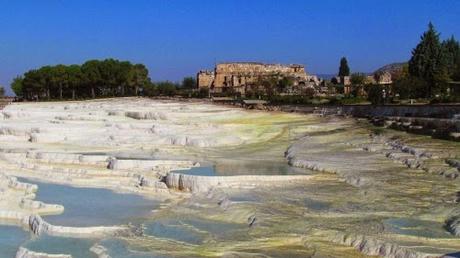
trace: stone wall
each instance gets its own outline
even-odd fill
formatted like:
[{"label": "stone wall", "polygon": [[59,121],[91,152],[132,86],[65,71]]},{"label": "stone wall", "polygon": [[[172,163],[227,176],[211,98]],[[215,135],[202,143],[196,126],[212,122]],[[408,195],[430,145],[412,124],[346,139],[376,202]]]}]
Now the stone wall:
[{"label": "stone wall", "polygon": [[290,78],[295,86],[313,87],[319,85],[319,79],[315,76],[307,75],[304,65],[291,65],[269,64],[246,62],[238,62],[236,63],[225,63],[217,64],[213,72],[207,71],[200,71],[197,76],[197,82],[199,88],[209,87],[212,92],[223,92],[227,90],[244,94],[247,88],[255,85],[261,79],[268,76],[273,76],[286,77]]},{"label": "stone wall", "polygon": [[304,77],[306,76],[305,68],[301,65],[286,65],[274,64],[252,63],[221,63],[216,66],[216,73],[224,73],[230,75],[248,75],[246,76],[257,75],[278,73],[294,75]]},{"label": "stone wall", "polygon": [[212,86],[214,79],[214,72],[210,71],[205,70],[201,71],[197,74],[197,84],[199,88],[209,88]]},{"label": "stone wall", "polygon": [[304,106],[286,105],[279,108],[282,111],[289,112],[312,113],[323,115],[344,115],[365,118],[369,118],[374,125],[388,127],[394,129],[406,131],[412,133],[428,135],[437,138],[456,141],[460,141],[460,105],[422,105],[392,106],[391,105],[381,106],[360,105],[316,107],[312,106]]},{"label": "stone wall", "polygon": [[283,105],[279,108],[283,111],[290,112],[313,113],[336,114],[346,115],[358,117],[382,117],[386,116],[401,117],[421,117],[440,118],[451,119],[460,114],[460,105],[383,105],[374,106],[372,105],[355,105],[333,106],[318,106],[320,107],[309,106]]},{"label": "stone wall", "polygon": [[405,117],[422,117],[441,118],[445,118],[449,119],[455,117],[453,116],[460,113],[460,105],[403,105],[393,106],[389,105],[383,106],[351,105],[349,106],[344,106],[340,107],[340,111],[344,114],[351,115],[358,117],[392,116]]}]

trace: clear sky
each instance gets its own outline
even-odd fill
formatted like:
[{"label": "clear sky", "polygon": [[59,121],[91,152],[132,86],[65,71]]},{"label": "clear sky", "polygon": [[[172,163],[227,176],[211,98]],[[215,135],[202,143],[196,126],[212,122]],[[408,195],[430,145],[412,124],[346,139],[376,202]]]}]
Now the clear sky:
[{"label": "clear sky", "polygon": [[88,59],[117,58],[147,64],[153,80],[179,80],[183,77],[193,75],[202,68],[212,69],[215,62],[230,61],[256,61],[280,63],[305,63],[308,72],[315,74],[337,73],[340,56],[347,56],[352,71],[370,72],[387,63],[404,61],[409,58],[411,49],[417,44],[420,35],[431,20],[444,38],[454,35],[460,39],[460,0],[248,0],[34,0],[0,0],[0,85],[8,86],[13,77],[29,69],[48,64],[66,64],[81,63]]}]

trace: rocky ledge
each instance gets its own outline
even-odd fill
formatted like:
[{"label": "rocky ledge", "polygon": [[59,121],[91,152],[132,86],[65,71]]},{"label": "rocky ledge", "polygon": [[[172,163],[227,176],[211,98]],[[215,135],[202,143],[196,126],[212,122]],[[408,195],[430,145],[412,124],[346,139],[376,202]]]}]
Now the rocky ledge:
[{"label": "rocky ledge", "polygon": [[272,186],[277,186],[288,183],[296,183],[311,179],[313,176],[304,175],[268,176],[257,176],[253,175],[241,176],[200,176],[177,173],[169,173],[164,179],[165,182],[168,188],[188,192],[205,192],[215,187],[256,187],[265,185]]},{"label": "rocky ledge", "polygon": [[35,252],[29,250],[23,247],[20,247],[16,254],[15,258],[72,258],[72,256],[71,255],[61,254],[50,254]]},{"label": "rocky ledge", "polygon": [[401,258],[432,258],[439,257],[439,255],[419,252],[395,244],[380,240],[370,237],[362,235],[347,234],[341,233],[337,233],[333,241],[339,244],[348,246],[353,247],[361,252],[361,253],[372,256],[388,257]]}]

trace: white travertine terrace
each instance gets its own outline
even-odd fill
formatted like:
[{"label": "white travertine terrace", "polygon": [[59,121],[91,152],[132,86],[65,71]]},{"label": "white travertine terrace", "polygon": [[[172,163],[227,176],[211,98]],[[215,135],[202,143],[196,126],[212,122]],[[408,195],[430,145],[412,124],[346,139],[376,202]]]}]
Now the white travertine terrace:
[{"label": "white travertine terrace", "polygon": [[[127,234],[129,229],[125,226],[101,227],[67,227],[50,224],[39,215],[62,213],[65,207],[44,203],[34,200],[37,189],[35,185],[20,183],[14,176],[20,176],[37,180],[78,186],[108,188],[120,192],[136,193],[151,198],[162,199],[180,197],[180,192],[202,192],[218,187],[254,187],[266,185],[282,185],[310,179],[310,176],[256,176],[210,177],[188,175],[183,178],[180,174],[169,172],[197,167],[200,163],[192,159],[170,159],[176,157],[175,153],[194,153],[197,148],[224,148],[268,140],[278,133],[276,126],[267,125],[264,133],[246,122],[235,123],[231,120],[264,119],[268,115],[263,113],[249,113],[245,111],[199,103],[158,102],[145,99],[128,98],[120,99],[80,102],[54,103],[30,103],[12,104],[2,111],[0,117],[0,190],[3,194],[0,198],[0,219],[9,220],[28,229],[36,235],[44,234],[56,236],[75,237],[98,237]],[[18,252],[18,257],[45,257],[45,254],[35,253],[22,248]],[[150,153],[150,158],[122,157],[126,153]],[[69,257],[64,255],[48,257]]]},{"label": "white travertine terrace", "polygon": [[305,180],[309,180],[312,176],[301,175],[281,176],[266,176],[260,175],[238,176],[203,176],[189,175],[177,173],[169,173],[166,177],[165,181],[168,188],[191,192],[206,192],[213,188],[218,187],[251,187],[267,185],[277,185],[279,186],[285,184],[293,183]]},{"label": "white travertine terrace", "polygon": [[71,255],[61,254],[50,254],[35,252],[29,250],[21,246],[16,254],[16,258],[72,258],[72,256]]},{"label": "white travertine terrace", "polygon": [[[244,255],[246,250],[270,250],[274,253],[292,248],[305,255],[357,257],[362,254],[389,257],[437,257],[460,249],[459,235],[460,230],[458,202],[459,147],[455,144],[387,131],[382,135],[374,134],[371,128],[350,119],[327,119],[293,114],[250,111],[198,102],[157,101],[140,98],[118,99],[70,102],[12,104],[0,113],[0,220],[12,221],[36,234],[82,238],[89,236],[137,236],[125,240],[148,250],[185,251],[177,256],[222,256],[234,253]],[[238,240],[221,237],[205,241],[198,247],[183,245],[140,233],[125,225],[109,227],[64,227],[46,222],[46,215],[61,213],[66,207],[35,201],[37,186],[20,182],[16,177],[24,177],[47,182],[84,187],[104,188],[123,193],[133,193],[166,202],[154,217],[166,219],[196,217],[228,223],[242,223],[244,229],[250,231]],[[216,166],[227,167],[225,175],[209,176],[185,174],[177,171],[196,167],[216,160]],[[90,250],[100,257],[109,257],[105,245],[96,243]],[[297,175],[279,172],[279,163],[299,168]],[[18,257],[49,257],[20,248]],[[203,224],[183,226],[186,230],[194,229],[199,235],[204,234]],[[250,173],[270,168],[276,174]],[[210,228],[212,235],[218,235],[227,230]],[[416,231],[425,227],[436,237]],[[241,166],[250,172],[239,174]]]}]

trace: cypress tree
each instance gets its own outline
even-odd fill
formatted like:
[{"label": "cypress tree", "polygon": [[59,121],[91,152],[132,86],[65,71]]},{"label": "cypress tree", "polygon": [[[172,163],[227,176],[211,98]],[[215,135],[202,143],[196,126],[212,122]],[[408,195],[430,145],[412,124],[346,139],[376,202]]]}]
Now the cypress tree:
[{"label": "cypress tree", "polygon": [[347,61],[346,57],[342,57],[340,61],[340,64],[338,76],[342,78],[342,77],[351,75],[350,74],[350,69],[348,65],[348,61]]},{"label": "cypress tree", "polygon": [[447,64],[445,54],[439,38],[439,34],[435,29],[431,21],[428,26],[428,30],[421,36],[421,41],[412,52],[412,56],[409,62],[409,74],[412,76],[423,79],[428,83],[424,93],[425,97],[432,97],[434,90],[440,90],[442,85],[448,80],[447,69]]}]

